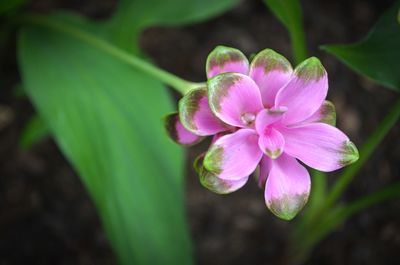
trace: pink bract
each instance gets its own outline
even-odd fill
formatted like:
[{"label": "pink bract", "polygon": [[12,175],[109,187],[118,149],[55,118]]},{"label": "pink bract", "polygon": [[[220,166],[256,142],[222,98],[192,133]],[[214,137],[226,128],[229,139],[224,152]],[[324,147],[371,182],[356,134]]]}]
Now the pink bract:
[{"label": "pink bract", "polygon": [[208,79],[207,86],[192,90],[181,99],[179,106],[179,118],[174,118],[167,122],[170,134],[180,144],[189,144],[197,142],[203,136],[215,136],[208,151],[198,159],[196,165],[202,184],[216,193],[229,193],[241,188],[258,166],[258,184],[265,189],[265,201],[267,206],[275,215],[286,220],[294,218],[307,202],[311,185],[310,177],[306,169],[297,160],[315,169],[327,172],[335,170],[354,162],[358,159],[358,150],[345,134],[335,127],[336,116],[333,104],[325,100],[328,92],[328,78],[325,69],[317,58],[312,57],[304,61],[293,70],[287,59],[270,49],[266,49],[257,54],[250,65],[245,56],[239,50],[218,45],[210,54],[207,60],[206,70]]}]

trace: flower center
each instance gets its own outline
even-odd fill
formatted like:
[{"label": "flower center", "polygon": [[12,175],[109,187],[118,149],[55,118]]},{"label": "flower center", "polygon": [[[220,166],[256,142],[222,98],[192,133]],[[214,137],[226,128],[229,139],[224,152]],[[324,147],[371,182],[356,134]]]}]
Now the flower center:
[{"label": "flower center", "polygon": [[263,131],[263,135],[266,137],[269,137],[270,135],[272,126],[271,125],[267,125],[267,127],[266,125]]},{"label": "flower center", "polygon": [[252,124],[255,120],[256,116],[252,113],[243,113],[241,116],[241,120],[244,124],[248,126]]}]

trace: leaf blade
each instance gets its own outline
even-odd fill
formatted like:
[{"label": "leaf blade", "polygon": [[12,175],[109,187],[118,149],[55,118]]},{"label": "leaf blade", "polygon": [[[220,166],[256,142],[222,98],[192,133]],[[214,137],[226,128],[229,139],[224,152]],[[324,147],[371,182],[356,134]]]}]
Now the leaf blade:
[{"label": "leaf blade", "polygon": [[400,27],[398,17],[400,5],[400,1],[397,1],[378,21],[374,27],[364,39],[357,43],[344,45],[325,45],[320,48],[335,56],[353,70],[374,80],[379,83],[392,89],[398,92],[400,91],[400,69],[397,64],[400,60],[400,51],[398,47],[400,47]]},{"label": "leaf blade", "polygon": [[157,25],[168,26],[174,26],[188,24],[198,22],[217,15],[231,8],[239,2],[239,0],[221,0],[217,1],[211,0],[171,0],[167,1],[157,0],[138,1],[132,0],[120,0],[116,11],[111,19],[103,25],[105,30],[110,36],[110,38],[117,46],[129,51],[138,52],[137,39],[142,30],[148,27]]},{"label": "leaf blade", "polygon": [[[131,67],[96,49],[87,44],[55,31],[39,27],[32,27],[22,30],[19,41],[19,60],[27,93],[48,125],[61,149],[76,169],[89,190],[100,213],[110,239],[122,264],[191,264],[190,245],[183,213],[182,175],[180,171],[182,164],[182,153],[180,149],[168,141],[164,134],[161,119],[162,115],[172,109],[168,96],[159,83],[148,76],[134,71]],[[148,161],[157,161],[157,166],[151,165]],[[148,103],[145,99],[153,101]]]}]

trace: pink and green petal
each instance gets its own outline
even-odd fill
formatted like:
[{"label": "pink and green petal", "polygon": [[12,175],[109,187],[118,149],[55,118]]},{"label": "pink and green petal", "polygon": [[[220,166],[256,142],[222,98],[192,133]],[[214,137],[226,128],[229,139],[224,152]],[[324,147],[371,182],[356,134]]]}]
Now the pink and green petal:
[{"label": "pink and green petal", "polygon": [[335,107],[333,103],[327,100],[325,100],[323,104],[321,106],[314,114],[304,121],[302,123],[306,124],[307,123],[325,123],[334,126],[336,126],[336,112]]},{"label": "pink and green petal", "polygon": [[309,196],[311,184],[309,173],[307,171],[296,159],[284,153],[277,159],[272,161],[272,166],[266,182],[265,191],[265,199],[267,207],[277,216],[285,220],[292,220],[307,202]]},{"label": "pink and green petal", "polygon": [[202,185],[211,191],[220,194],[228,194],[233,192],[239,189],[245,185],[248,179],[248,176],[241,178],[237,180],[232,180],[222,179],[215,175],[210,172],[203,166],[204,154],[202,154],[194,161],[194,166],[199,176],[200,181]]},{"label": "pink and green petal", "polygon": [[203,137],[196,135],[189,131],[181,124],[178,113],[171,113],[165,117],[164,122],[166,130],[171,139],[175,142],[182,145],[192,145],[197,143],[203,139]]},{"label": "pink and green petal", "polygon": [[272,127],[267,127],[262,134],[260,134],[258,143],[260,148],[264,153],[266,155],[272,159],[277,159],[282,153],[284,149],[285,144],[285,140],[281,133],[277,130]]},{"label": "pink and green petal", "polygon": [[257,179],[258,186],[263,189],[265,188],[266,181],[271,169],[272,165],[272,161],[269,157],[264,155],[261,160],[259,164],[258,174],[256,175]]},{"label": "pink and green petal", "polygon": [[207,91],[206,87],[202,87],[189,91],[179,102],[179,113],[180,119],[185,128],[197,135],[206,136],[215,134],[219,132],[227,130],[227,125],[223,124],[212,112],[208,104]]},{"label": "pink and green petal", "polygon": [[311,123],[290,128],[280,129],[285,139],[285,153],[297,158],[307,165],[318,170],[328,172],[339,169],[358,160],[359,156],[357,148],[349,139],[345,134],[335,127],[322,123]]},{"label": "pink and green petal", "polygon": [[258,146],[258,135],[253,129],[240,129],[234,133],[223,136],[211,145],[210,149],[208,150],[204,159],[204,166],[206,170],[222,179],[231,180],[239,180],[250,175],[256,168],[262,156],[262,152]]},{"label": "pink and green petal", "polygon": [[289,81],[293,71],[290,62],[283,56],[270,49],[265,49],[256,55],[251,63],[250,68],[249,75],[256,83],[259,87],[263,103],[266,108],[274,106],[275,102],[275,98],[278,91]]},{"label": "pink and green petal", "polygon": [[210,108],[217,117],[227,124],[238,127],[252,127],[254,123],[257,114],[263,107],[259,90],[254,81],[249,77],[245,75],[236,73],[223,73],[208,80],[208,96]]},{"label": "pink and green petal", "polygon": [[245,74],[247,75],[249,70],[249,63],[246,57],[240,50],[233,48],[222,46],[217,46],[209,55],[206,62],[206,68],[207,78],[211,78],[219,74],[229,72],[233,72]]},{"label": "pink and green petal", "polygon": [[319,60],[315,57],[311,57],[300,64],[295,70],[290,81],[278,92],[275,101],[275,106],[286,106],[288,109],[282,120],[285,124],[290,125],[303,121],[316,112],[321,106],[327,96],[328,86],[328,79],[326,71]]}]

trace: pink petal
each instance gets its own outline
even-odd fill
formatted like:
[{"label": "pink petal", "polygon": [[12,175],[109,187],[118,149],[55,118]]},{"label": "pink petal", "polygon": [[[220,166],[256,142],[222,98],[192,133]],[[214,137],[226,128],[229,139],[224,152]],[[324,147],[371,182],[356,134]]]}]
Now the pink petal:
[{"label": "pink petal", "polygon": [[293,71],[291,65],[287,59],[281,55],[270,49],[265,49],[256,55],[251,63],[249,75],[257,84],[259,86],[263,103],[266,108],[274,106],[275,102],[275,98],[278,91],[289,81]]},{"label": "pink petal", "polygon": [[194,166],[199,175],[200,181],[203,186],[212,191],[219,194],[227,194],[235,191],[239,189],[245,185],[248,179],[248,176],[242,178],[238,180],[231,180],[223,179],[211,173],[203,166],[204,154],[202,154],[194,161]]},{"label": "pink petal", "polygon": [[179,144],[186,145],[192,145],[197,143],[203,139],[203,137],[194,134],[186,129],[180,122],[178,113],[174,113],[167,115],[165,118],[165,127],[168,134],[173,141]]},{"label": "pink petal", "polygon": [[259,169],[257,179],[258,185],[259,187],[264,189],[265,187],[266,181],[272,167],[272,161],[269,157],[264,155],[261,160],[260,164],[259,165]]},{"label": "pink petal", "polygon": [[283,128],[279,130],[283,135],[285,139],[285,153],[286,153],[297,158],[309,166],[318,170],[329,172],[343,167],[356,161],[359,157],[357,148],[355,146],[343,132],[332,126],[322,123],[312,123],[289,128]]},{"label": "pink petal", "polygon": [[282,154],[285,143],[285,141],[281,133],[277,130],[271,127],[267,127],[264,132],[260,135],[258,143],[261,150],[268,156],[273,159],[277,158]]},{"label": "pink petal", "polygon": [[210,108],[216,116],[226,123],[238,127],[249,127],[253,126],[257,114],[263,107],[259,90],[257,86],[251,78],[242,74],[234,73],[222,73],[208,80],[208,95]]},{"label": "pink petal", "polygon": [[201,87],[201,88],[190,90],[179,102],[179,113],[180,119],[185,128],[197,135],[201,135],[203,136],[216,134],[216,133],[227,130],[228,126],[222,123],[212,112],[208,104],[207,93],[206,87]]},{"label": "pink petal", "polygon": [[232,72],[240,73],[244,74],[248,74],[249,63],[246,57],[242,52],[237,49],[223,46],[217,46],[208,56],[206,64],[206,68],[207,78],[211,78],[221,73]]},{"label": "pink petal", "polygon": [[254,130],[248,129],[241,129],[236,132],[219,138],[210,148],[206,154],[204,161],[205,168],[211,173],[223,179],[230,180],[239,180],[250,175],[256,168],[262,156],[262,153],[258,146],[258,135]]},{"label": "pink petal", "polygon": [[314,57],[311,57],[300,64],[295,70],[291,80],[278,92],[275,101],[275,106],[286,106],[288,109],[282,122],[288,125],[303,121],[309,117],[319,109],[326,97],[328,89],[328,80],[326,71],[318,59]]},{"label": "pink petal", "polygon": [[294,158],[284,153],[277,159],[272,161],[272,167],[266,182],[265,193],[265,200],[268,208],[277,216],[285,220],[292,220],[307,202],[310,191],[311,182],[309,174],[305,168]]},{"label": "pink petal", "polygon": [[308,118],[302,122],[303,124],[312,123],[325,123],[334,126],[336,125],[336,114],[335,107],[331,101],[325,100],[324,102],[318,110],[312,115]]}]

